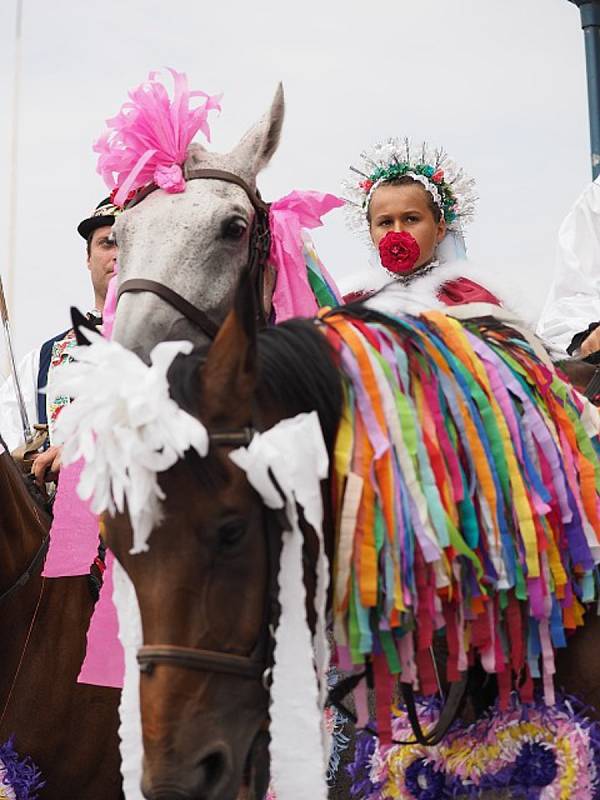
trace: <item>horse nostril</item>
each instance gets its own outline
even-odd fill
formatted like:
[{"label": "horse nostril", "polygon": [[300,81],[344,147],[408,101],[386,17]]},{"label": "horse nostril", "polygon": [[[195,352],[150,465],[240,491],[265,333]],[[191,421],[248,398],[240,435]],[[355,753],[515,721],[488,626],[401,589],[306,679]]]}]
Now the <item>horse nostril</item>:
[{"label": "horse nostril", "polygon": [[228,752],[224,746],[220,746],[203,755],[197,762],[197,769],[201,776],[202,789],[205,791],[207,800],[218,800],[221,796],[221,791],[224,785],[228,782],[230,767],[230,759],[228,756]]},{"label": "horse nostril", "polygon": [[215,753],[210,755],[204,760],[203,765],[206,772],[206,779],[209,786],[211,786],[218,783],[225,771],[225,762],[223,756],[219,753]]}]

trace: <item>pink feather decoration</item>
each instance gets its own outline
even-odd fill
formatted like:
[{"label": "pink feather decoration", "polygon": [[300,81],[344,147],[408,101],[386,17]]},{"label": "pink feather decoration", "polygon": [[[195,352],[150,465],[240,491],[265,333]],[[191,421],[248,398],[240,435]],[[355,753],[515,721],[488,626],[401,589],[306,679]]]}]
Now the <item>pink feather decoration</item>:
[{"label": "pink feather decoration", "polygon": [[[209,111],[220,110],[221,95],[209,95],[201,91],[189,91],[186,75],[169,68],[174,84],[173,99],[154,71],[150,73],[147,81],[129,92],[129,101],[123,104],[118,114],[107,122],[108,128],[92,147],[98,155],[97,171],[111,190],[118,188],[114,200],[117,205],[122,205],[131,191],[153,183],[171,193],[184,191],[185,187],[182,167],[186,159],[188,146],[199,130],[210,142]],[[190,108],[192,98],[201,98],[200,106]]]}]

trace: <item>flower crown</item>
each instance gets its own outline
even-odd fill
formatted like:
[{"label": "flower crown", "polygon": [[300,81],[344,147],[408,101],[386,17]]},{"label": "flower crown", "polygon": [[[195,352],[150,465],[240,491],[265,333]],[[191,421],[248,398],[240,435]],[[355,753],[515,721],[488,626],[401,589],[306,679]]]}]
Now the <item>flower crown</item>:
[{"label": "flower crown", "polygon": [[188,147],[198,130],[210,141],[209,112],[220,111],[220,95],[210,95],[199,90],[189,91],[186,75],[169,68],[174,85],[172,98],[157,72],[151,72],[146,81],[129,92],[129,100],[122,105],[118,114],[107,121],[107,128],[94,145],[94,151],[99,154],[97,170],[111,191],[111,201],[121,207],[143,187],[153,183],[170,193],[182,192],[185,188],[183,169]]},{"label": "flower crown", "polygon": [[391,138],[385,142],[376,144],[372,149],[361,153],[362,168],[350,167],[354,175],[343,183],[348,224],[355,231],[368,232],[367,213],[372,196],[379,185],[407,176],[422,184],[440,210],[449,230],[462,231],[464,225],[473,220],[476,198],[474,180],[466,175],[447,154],[443,149],[430,148],[424,141],[419,147],[413,147],[409,139]]}]

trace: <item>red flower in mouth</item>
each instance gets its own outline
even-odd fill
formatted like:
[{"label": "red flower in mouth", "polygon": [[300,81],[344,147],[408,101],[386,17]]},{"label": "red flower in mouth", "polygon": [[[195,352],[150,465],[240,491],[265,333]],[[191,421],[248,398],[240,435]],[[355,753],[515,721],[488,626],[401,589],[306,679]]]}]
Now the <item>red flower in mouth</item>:
[{"label": "red flower in mouth", "polygon": [[391,272],[396,274],[400,274],[408,272],[412,270],[416,264],[420,256],[420,249],[419,245],[413,236],[409,233],[404,231],[400,232],[389,231],[379,243],[379,250],[381,262],[384,267]]}]

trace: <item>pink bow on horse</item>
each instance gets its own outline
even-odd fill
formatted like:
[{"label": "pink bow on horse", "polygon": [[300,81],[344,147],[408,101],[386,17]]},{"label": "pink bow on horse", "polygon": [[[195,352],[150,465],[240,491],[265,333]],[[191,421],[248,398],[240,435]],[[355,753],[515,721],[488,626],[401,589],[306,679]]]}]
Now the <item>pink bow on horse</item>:
[{"label": "pink bow on horse", "polygon": [[[277,271],[277,279],[273,300],[277,322],[296,316],[314,316],[318,310],[314,294],[310,286],[303,254],[303,229],[313,229],[322,225],[322,216],[331,210],[343,205],[344,201],[334,195],[312,191],[294,191],[281,199],[272,203],[270,209],[271,250],[270,261]],[[330,286],[335,286],[332,280],[325,274]]]}]

